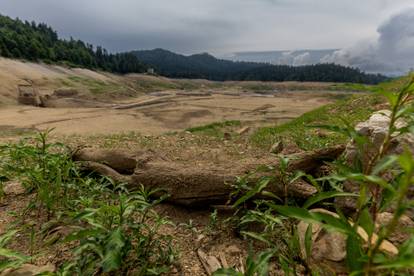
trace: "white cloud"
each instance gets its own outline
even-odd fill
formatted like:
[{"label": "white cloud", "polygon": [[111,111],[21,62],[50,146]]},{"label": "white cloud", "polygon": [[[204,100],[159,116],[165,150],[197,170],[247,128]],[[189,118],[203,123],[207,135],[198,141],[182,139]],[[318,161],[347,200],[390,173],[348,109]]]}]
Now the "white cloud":
[{"label": "white cloud", "polygon": [[409,70],[414,67],[414,9],[404,9],[404,10],[392,16],[377,28],[379,36],[376,40],[366,41],[362,41],[351,47],[345,48],[323,58],[322,62],[333,62],[345,65],[354,66],[370,72],[377,72],[391,74],[398,74],[405,73]]},{"label": "white cloud", "polygon": [[72,36],[95,44],[99,44],[115,51],[160,47],[184,53],[206,52],[219,53],[242,51],[311,49],[322,48],[340,48],[349,47],[359,40],[366,38],[377,39],[376,27],[396,9],[408,8],[413,0],[240,0],[85,0],[0,0],[0,12],[15,17],[49,23],[66,37]]}]

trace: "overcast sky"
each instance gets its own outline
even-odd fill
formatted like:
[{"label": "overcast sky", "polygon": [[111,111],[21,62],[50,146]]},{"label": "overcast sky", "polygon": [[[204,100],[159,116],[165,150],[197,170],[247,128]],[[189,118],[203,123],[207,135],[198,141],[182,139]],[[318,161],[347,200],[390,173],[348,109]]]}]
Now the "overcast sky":
[{"label": "overcast sky", "polygon": [[218,54],[241,51],[282,50],[298,49],[343,48],[350,47],[360,40],[376,39],[379,35],[376,29],[390,16],[414,5],[414,0],[0,0],[0,13],[13,17],[47,23],[53,27],[64,37],[72,36],[92,43],[101,45],[112,51],[123,51],[137,49],[164,48],[183,53],[209,52]]}]

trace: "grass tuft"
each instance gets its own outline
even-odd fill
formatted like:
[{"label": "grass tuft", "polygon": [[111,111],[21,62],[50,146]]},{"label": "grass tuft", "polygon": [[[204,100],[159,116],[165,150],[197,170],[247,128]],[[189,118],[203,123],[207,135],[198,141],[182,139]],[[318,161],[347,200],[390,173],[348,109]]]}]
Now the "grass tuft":
[{"label": "grass tuft", "polygon": [[302,150],[311,150],[346,142],[347,136],[336,133],[330,132],[311,127],[317,125],[323,125],[345,127],[345,122],[353,126],[359,122],[367,119],[373,111],[377,109],[379,104],[383,102],[383,98],[378,95],[370,94],[368,95],[354,95],[348,98],[339,101],[333,104],[327,105],[306,113],[299,117],[287,123],[278,126],[270,127],[264,127],[260,128],[252,135],[250,139],[253,144],[260,147],[269,147],[277,141],[282,140],[295,142]]},{"label": "grass tuft", "polygon": [[239,127],[241,126],[241,122],[236,120],[228,120],[230,121],[217,122],[201,126],[186,129],[186,131],[197,134],[201,134],[211,136],[223,138],[225,130],[232,127]]}]

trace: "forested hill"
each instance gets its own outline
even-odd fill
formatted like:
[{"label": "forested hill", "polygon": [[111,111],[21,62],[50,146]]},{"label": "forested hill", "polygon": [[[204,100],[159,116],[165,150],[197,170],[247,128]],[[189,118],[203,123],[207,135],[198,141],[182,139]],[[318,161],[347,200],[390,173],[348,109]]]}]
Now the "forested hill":
[{"label": "forested hill", "polygon": [[159,74],[174,78],[199,78],[222,81],[227,80],[291,81],[352,82],[374,84],[387,79],[380,75],[365,74],[357,69],[331,64],[325,64],[297,67],[248,62],[236,62],[218,59],[208,54],[200,54],[188,56],[181,55],[161,49],[146,51],[137,51],[126,53],[111,54],[101,47],[97,47],[79,40],[70,39],[66,40],[59,38],[57,32],[47,25],[42,23],[29,22],[0,15],[0,56],[14,58],[53,63],[60,63],[93,69],[98,69],[118,73],[137,73],[144,72],[150,66],[154,67]]},{"label": "forested hill", "polygon": [[128,53],[109,54],[106,50],[101,47],[95,47],[80,40],[64,40],[59,38],[57,33],[51,28],[47,24],[23,21],[0,15],[0,55],[4,57],[13,58],[25,59],[33,61],[41,61],[53,63],[66,63],[71,65],[93,69],[99,69],[112,72],[123,73],[142,72],[146,70],[146,66],[139,61],[135,55]]},{"label": "forested hill", "polygon": [[262,63],[244,62],[235,62],[227,60],[220,60],[208,54],[200,54],[188,56],[181,55],[162,49],[156,49],[152,50],[138,51],[131,52],[135,55],[143,62],[153,66],[159,74],[169,77],[176,78],[196,78],[223,81],[228,80],[286,81],[311,81],[334,82],[349,82],[373,84],[383,81],[387,78],[381,75],[369,74],[362,72],[358,69],[332,64],[320,64],[298,67],[283,65],[274,65]]}]

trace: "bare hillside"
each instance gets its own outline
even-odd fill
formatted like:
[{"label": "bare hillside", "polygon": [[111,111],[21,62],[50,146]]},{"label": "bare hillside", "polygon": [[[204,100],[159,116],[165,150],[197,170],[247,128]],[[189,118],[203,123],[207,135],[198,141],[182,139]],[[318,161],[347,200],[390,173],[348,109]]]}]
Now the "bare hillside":
[{"label": "bare hillside", "polygon": [[[0,95],[0,129],[17,131],[26,130],[42,130],[48,128],[55,128],[56,133],[67,134],[108,134],[135,131],[145,134],[158,134],[170,131],[179,131],[192,127],[219,121],[236,120],[250,125],[277,124],[287,121],[317,107],[334,101],[340,92],[328,91],[331,84],[287,82],[282,83],[244,82],[216,82],[201,80],[170,79],[162,77],[139,74],[119,75],[76,68],[67,68],[55,65],[40,64],[0,58],[0,80],[1,84]],[[33,83],[33,87],[48,100],[45,108],[18,104],[18,85],[24,83]],[[68,88],[76,92],[72,95],[54,95],[55,89]]]}]

